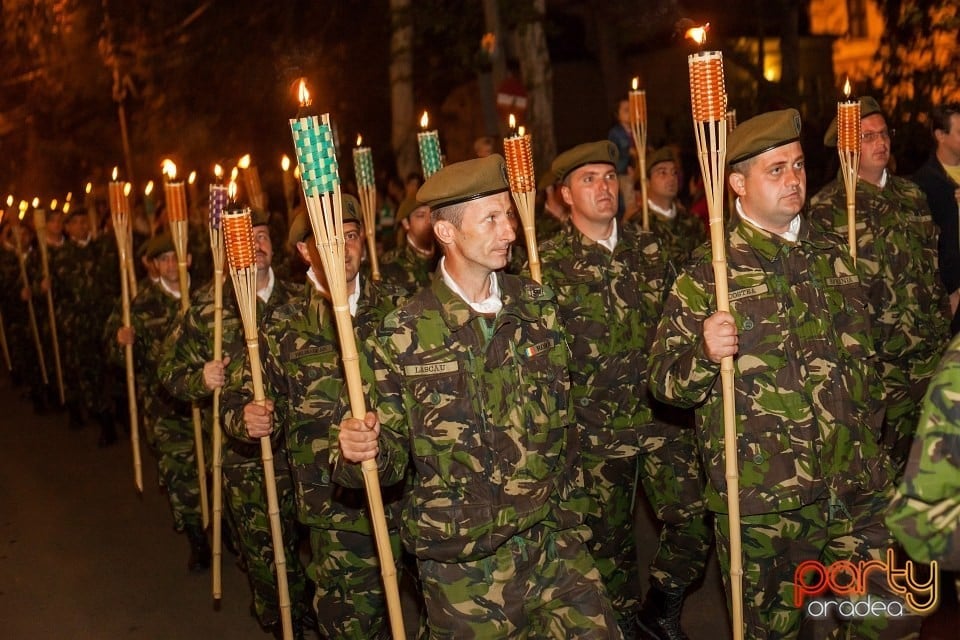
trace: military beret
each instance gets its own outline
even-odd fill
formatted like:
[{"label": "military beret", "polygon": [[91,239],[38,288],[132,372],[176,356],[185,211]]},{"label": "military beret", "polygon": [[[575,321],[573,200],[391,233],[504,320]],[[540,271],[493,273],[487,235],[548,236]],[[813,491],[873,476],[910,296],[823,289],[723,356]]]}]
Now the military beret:
[{"label": "military beret", "polygon": [[143,246],[143,254],[149,259],[154,259],[163,254],[168,252],[175,251],[173,240],[169,232],[150,238]]},{"label": "military beret", "polygon": [[271,216],[269,211],[265,211],[258,209],[254,209],[252,212],[252,226],[254,227],[258,226],[269,225],[270,220]]},{"label": "military beret", "polygon": [[[291,247],[295,247],[298,242],[302,242],[313,234],[313,232],[308,213],[305,211],[297,215],[291,223],[288,234],[288,242]],[[360,214],[360,207],[359,203],[355,197],[345,193],[341,195],[342,218],[344,224],[354,222],[362,226],[362,218]]]},{"label": "military beret", "polygon": [[764,113],[747,120],[735,128],[729,135],[727,143],[727,163],[733,165],[779,147],[799,140],[801,127],[800,113],[795,109],[790,108]]},{"label": "military beret", "polygon": [[672,162],[676,163],[677,160],[673,151],[670,147],[662,147],[654,152],[649,158],[646,165],[648,176],[652,173],[653,166],[665,162]]},{"label": "military beret", "polygon": [[492,154],[486,157],[455,163],[442,168],[427,179],[417,192],[416,199],[419,204],[429,206],[432,210],[504,192],[509,190],[504,157],[498,154]]},{"label": "military beret", "polygon": [[[876,99],[870,96],[864,96],[859,98],[860,106],[861,120],[871,115],[879,113],[883,115],[882,109]],[[837,119],[835,115],[826,132],[824,138],[824,145],[830,147],[837,147]]]},{"label": "military beret", "polygon": [[606,140],[582,144],[574,147],[562,153],[556,157],[551,165],[551,169],[557,180],[563,181],[571,172],[580,167],[589,164],[605,164],[616,165],[619,158],[619,153],[616,146],[612,142]]},{"label": "military beret", "polygon": [[65,223],[69,221],[73,218],[80,215],[88,216],[88,210],[83,207],[75,207],[71,206],[70,210],[63,216],[63,222]]},{"label": "military beret", "polygon": [[400,203],[397,210],[396,221],[399,222],[407,217],[420,206],[426,206],[419,204],[414,196],[409,196]]}]

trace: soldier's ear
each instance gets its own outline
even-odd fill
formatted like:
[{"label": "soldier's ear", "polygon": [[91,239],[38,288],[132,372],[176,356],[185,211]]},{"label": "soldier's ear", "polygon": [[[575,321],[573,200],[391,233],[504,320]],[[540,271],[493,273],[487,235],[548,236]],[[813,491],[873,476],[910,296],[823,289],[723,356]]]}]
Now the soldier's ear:
[{"label": "soldier's ear", "polygon": [[741,196],[745,195],[745,178],[743,174],[736,172],[730,173],[728,181],[730,186],[737,195]]},{"label": "soldier's ear", "polygon": [[563,201],[566,205],[572,207],[573,205],[572,193],[570,187],[563,183],[560,187],[560,194]]},{"label": "soldier's ear", "polygon": [[450,221],[439,219],[433,225],[433,231],[438,241],[442,244],[450,244],[453,242],[455,227]]},{"label": "soldier's ear", "polygon": [[308,265],[311,264],[309,252],[306,243],[302,241],[298,241],[296,244],[296,249],[304,263]]}]

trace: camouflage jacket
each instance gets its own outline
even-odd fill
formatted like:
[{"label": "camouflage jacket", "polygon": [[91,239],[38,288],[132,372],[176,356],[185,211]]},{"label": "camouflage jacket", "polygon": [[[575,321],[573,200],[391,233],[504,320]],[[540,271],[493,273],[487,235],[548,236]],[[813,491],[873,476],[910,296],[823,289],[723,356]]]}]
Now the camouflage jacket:
[{"label": "camouflage jacket", "polygon": [[[676,207],[676,215],[672,218],[659,217],[652,209],[649,214],[650,224],[650,230],[654,235],[665,254],[678,271],[690,258],[693,252],[705,242],[707,237],[706,230],[701,220],[695,215],[687,211],[678,201]],[[642,214],[638,213],[627,225],[642,229]]]},{"label": "camouflage jacket", "polygon": [[594,455],[605,457],[623,457],[638,453],[640,431],[652,419],[650,406],[646,400],[648,352],[660,314],[669,267],[654,235],[633,225],[622,227],[613,253],[585,236],[568,222],[560,233],[540,246],[543,281],[555,292],[565,339],[570,349],[571,400],[579,428],[583,429],[581,444]]},{"label": "camouflage jacket", "polygon": [[931,381],[924,401],[917,433],[904,477],[887,512],[886,524],[911,557],[919,562],[928,563],[935,560],[941,562],[943,570],[960,570],[960,337],[956,337],[950,345],[937,371]]},{"label": "camouflage jacket", "polygon": [[385,253],[380,260],[381,280],[386,283],[408,291],[415,292],[428,285],[432,279],[438,263],[440,251],[436,249],[433,256],[426,258],[420,255],[410,246],[409,242],[404,241],[403,245]]},{"label": "camouflage jacket", "polygon": [[[880,415],[876,353],[872,337],[872,303],[862,277],[836,239],[804,222],[797,243],[792,243],[740,221],[728,232],[727,257],[730,307],[739,331],[739,351],[733,363],[741,512],[745,515],[791,510],[813,502],[828,492],[833,497],[880,489],[889,483],[892,470],[888,456],[878,441]],[[720,367],[704,355],[702,322],[716,311],[714,278],[709,247],[703,246],[679,276],[668,295],[650,361],[650,385],[655,396],[678,407],[697,407],[697,424],[705,470],[710,481],[707,492],[708,505],[713,511],[725,512],[724,445]]]},{"label": "camouflage jacket", "polygon": [[116,300],[120,297],[119,266],[115,243],[111,237],[102,235],[83,246],[68,239],[58,251],[50,253],[50,267],[54,299],[56,303],[58,319],[68,331],[88,332],[90,326],[103,326]]},{"label": "camouflage jacket", "polygon": [[[503,308],[494,319],[478,315],[439,278],[386,318],[372,344],[375,382],[370,395],[382,425],[378,463],[383,485],[401,482],[410,463],[415,467],[413,485],[405,497],[402,536],[406,547],[419,558],[450,562],[468,561],[490,556],[505,540],[538,524],[563,528],[575,524],[579,517],[563,508],[562,501],[572,488],[576,439],[570,437],[568,351],[562,336],[552,291],[531,281],[498,272]],[[359,465],[338,465],[338,479],[359,485]]]},{"label": "camouflage jacket", "polygon": [[[214,321],[215,308],[214,297],[214,284],[212,281],[195,292],[190,308],[168,335],[162,347],[162,355],[158,373],[160,380],[172,396],[184,401],[194,401],[213,396],[203,383],[203,365],[213,359]],[[225,373],[226,381],[221,394],[221,407],[227,394],[237,392],[243,385],[243,373],[248,367],[247,350],[243,328],[231,279],[226,277],[223,285],[222,298],[222,357],[231,357]],[[225,442],[225,463],[260,457],[260,448],[243,433],[232,432],[223,425],[228,438]],[[272,308],[289,303],[296,295],[296,286],[275,278],[272,294],[266,305],[258,300],[257,310],[262,319]]]},{"label": "camouflage jacket", "polygon": [[[299,520],[310,527],[371,533],[366,507],[365,492],[340,486],[331,482],[331,424],[338,422],[343,412],[344,381],[337,330],[332,305],[307,281],[305,295],[271,311],[261,326],[261,349],[266,396],[274,400],[274,423],[278,431],[283,433],[296,493]],[[361,345],[387,312],[393,309],[400,298],[397,290],[375,284],[369,278],[361,280],[361,294],[353,326]],[[402,484],[391,490],[387,487],[383,492],[384,505],[393,520],[398,513]],[[233,421],[243,420],[238,410]],[[250,401],[249,393],[242,402]]]}]

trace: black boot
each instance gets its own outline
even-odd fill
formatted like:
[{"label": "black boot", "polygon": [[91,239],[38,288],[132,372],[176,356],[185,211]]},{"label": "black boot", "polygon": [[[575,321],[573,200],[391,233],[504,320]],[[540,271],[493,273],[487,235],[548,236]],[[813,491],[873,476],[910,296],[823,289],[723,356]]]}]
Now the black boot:
[{"label": "black boot", "polygon": [[188,570],[192,572],[200,572],[209,568],[211,563],[211,550],[205,533],[200,525],[186,525],[185,530],[190,546],[190,553],[188,561]]},{"label": "black boot", "polygon": [[680,617],[685,589],[662,590],[654,585],[647,594],[637,619],[637,637],[646,640],[689,640],[680,628]]}]

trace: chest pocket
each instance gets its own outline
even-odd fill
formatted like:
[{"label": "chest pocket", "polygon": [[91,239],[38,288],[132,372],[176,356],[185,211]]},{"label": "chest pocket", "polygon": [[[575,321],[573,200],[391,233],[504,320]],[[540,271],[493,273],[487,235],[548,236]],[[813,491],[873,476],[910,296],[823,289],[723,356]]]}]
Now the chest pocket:
[{"label": "chest pocket", "polygon": [[825,278],[823,289],[832,317],[830,324],[833,328],[838,348],[842,353],[850,354],[854,362],[859,363],[874,356],[876,352],[872,341],[870,316],[871,310],[867,287],[862,284],[857,275],[840,275]]},{"label": "chest pocket", "polygon": [[782,369],[786,363],[783,332],[784,328],[779,301],[760,273],[737,277],[735,281],[736,287],[730,286],[730,309],[735,318],[738,331],[738,353],[735,359],[736,376],[749,376]]}]

